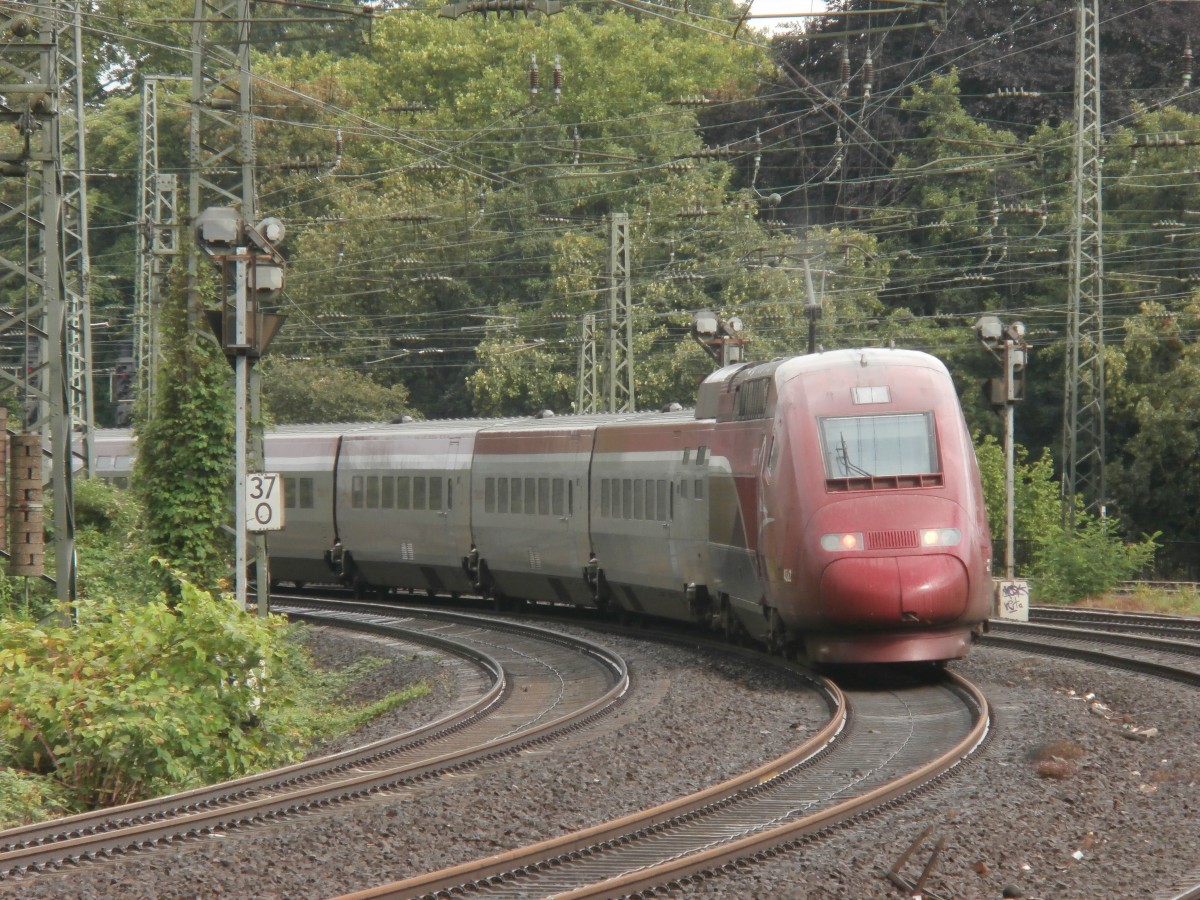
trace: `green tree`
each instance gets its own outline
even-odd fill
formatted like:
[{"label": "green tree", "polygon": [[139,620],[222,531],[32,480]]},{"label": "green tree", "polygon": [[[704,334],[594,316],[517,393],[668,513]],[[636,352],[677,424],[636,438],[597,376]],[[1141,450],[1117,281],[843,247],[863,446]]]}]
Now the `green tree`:
[{"label": "green tree", "polygon": [[263,369],[263,401],[273,424],[365,421],[390,421],[411,412],[408,403],[408,393],[402,384],[384,388],[363,373],[319,361],[302,361],[266,358],[261,365]]}]

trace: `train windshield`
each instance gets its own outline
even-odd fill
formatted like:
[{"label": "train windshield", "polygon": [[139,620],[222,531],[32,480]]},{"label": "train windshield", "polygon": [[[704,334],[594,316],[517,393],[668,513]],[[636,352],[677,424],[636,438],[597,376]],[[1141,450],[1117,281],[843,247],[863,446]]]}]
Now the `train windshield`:
[{"label": "train windshield", "polygon": [[938,458],[932,413],[822,418],[820,424],[825,469],[828,478],[845,478],[925,474],[938,472]]}]

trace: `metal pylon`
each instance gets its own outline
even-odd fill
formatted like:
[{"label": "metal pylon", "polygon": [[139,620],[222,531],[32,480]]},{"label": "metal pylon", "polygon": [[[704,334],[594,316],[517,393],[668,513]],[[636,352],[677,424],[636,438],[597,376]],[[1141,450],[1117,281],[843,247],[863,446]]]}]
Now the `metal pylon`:
[{"label": "metal pylon", "polygon": [[610,217],[609,294],[608,389],[609,399],[608,412],[635,412],[632,309],[628,228],[629,218],[627,213],[614,213]]},{"label": "metal pylon", "polygon": [[[211,2],[195,0],[192,33],[192,73],[189,152],[188,218],[191,223],[207,206],[232,206],[240,209],[245,222],[254,223],[257,218],[254,175],[255,156],[250,47],[251,1]],[[194,242],[189,242],[189,273],[199,272],[199,252]]]},{"label": "metal pylon", "polygon": [[[76,0],[34,5],[0,7],[0,54],[5,62],[4,106],[0,108],[0,126],[5,128],[0,154],[0,249],[0,341],[4,358],[0,376],[16,388],[24,403],[25,430],[41,432],[51,451],[49,480],[56,499],[54,514],[57,594],[62,602],[75,602],[75,554],[72,491],[72,433],[77,409],[85,449],[90,441],[90,423],[86,418],[87,402],[77,398],[90,395],[90,369],[81,361],[88,349],[86,211],[80,117],[82,110],[78,47],[80,6]],[[70,94],[61,77],[63,68],[70,71]],[[71,165],[64,165],[64,148],[70,148]],[[73,140],[63,141],[63,130],[70,128]],[[64,63],[64,44],[74,64]]]},{"label": "metal pylon", "polygon": [[1070,253],[1064,391],[1063,480],[1064,519],[1074,524],[1077,498],[1082,498],[1086,510],[1103,516],[1106,499],[1105,469],[1105,397],[1103,296],[1101,106],[1098,0],[1080,0],[1077,12],[1074,154],[1072,168],[1071,249]]},{"label": "metal pylon", "polygon": [[595,413],[599,411],[599,399],[597,387],[596,332],[596,316],[592,314],[584,314],[580,319],[580,347],[577,385],[576,414]]},{"label": "metal pylon", "polygon": [[163,82],[185,80],[181,75],[147,75],[142,83],[141,154],[139,164],[139,234],[136,251],[134,359],[138,393],[145,391],[152,397],[156,389],[157,373],[157,319],[164,279],[172,257],[178,253],[178,191],[176,175],[159,171],[158,131],[158,89]]}]

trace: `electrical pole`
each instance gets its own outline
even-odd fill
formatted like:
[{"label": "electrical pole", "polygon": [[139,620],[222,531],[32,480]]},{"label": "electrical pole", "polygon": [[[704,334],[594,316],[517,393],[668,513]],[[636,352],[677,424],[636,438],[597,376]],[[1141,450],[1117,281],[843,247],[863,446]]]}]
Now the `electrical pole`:
[{"label": "electrical pole", "polygon": [[[191,109],[190,115],[188,217],[195,224],[203,208],[230,208],[239,212],[243,222],[250,226],[258,220],[255,183],[255,149],[251,65],[252,0],[221,2],[194,0],[191,53],[192,63]],[[259,531],[255,536],[258,609],[261,615],[268,611],[269,577],[265,535]],[[188,258],[189,286],[189,320],[197,327],[203,315],[196,286],[200,262],[200,248],[193,243]],[[261,471],[264,459],[261,418],[254,416],[248,451],[249,464]],[[252,413],[260,408],[260,384],[257,370],[250,365],[244,381]],[[236,556],[242,556],[245,538],[245,520],[234,522]],[[244,570],[236,572],[238,583],[244,585]],[[247,440],[246,435],[237,435],[237,441]]]},{"label": "electrical pole", "polygon": [[1002,414],[1004,421],[1005,485],[1005,580],[1011,582],[1015,577],[1015,516],[1014,411],[1015,403],[1024,399],[1025,370],[1027,361],[1028,346],[1025,340],[1025,326],[1019,321],[1006,326],[996,316],[988,315],[979,319],[974,328],[981,342],[1001,364],[1004,374],[1002,379],[989,379],[986,386],[989,403]]},{"label": "electrical pole", "polygon": [[1105,391],[1103,297],[1101,99],[1100,94],[1100,46],[1098,0],[1079,0],[1077,19],[1074,150],[1072,169],[1071,245],[1070,249],[1064,390],[1063,481],[1064,522],[1075,524],[1077,497],[1083,496],[1086,510],[1104,517],[1106,500],[1105,465]]},{"label": "electrical pole", "polygon": [[[54,518],[56,585],[58,600],[73,606],[77,592],[72,491],[72,434],[77,412],[86,462],[90,453],[90,370],[84,362],[88,346],[86,226],[86,211],[80,117],[82,106],[77,63],[80,7],[77,0],[59,0],[49,4],[0,8],[0,53],[6,62],[5,107],[0,113],[0,124],[15,128],[18,150],[0,154],[0,177],[25,182],[10,192],[0,224],[0,287],[6,287],[10,305],[0,319],[0,338],[6,338],[6,352],[17,354],[16,364],[0,367],[0,375],[17,388],[25,402],[25,431],[42,433],[35,445],[40,460],[41,441],[49,437],[51,474],[49,480],[56,499]],[[19,574],[41,574],[41,472],[24,490],[27,497],[10,510],[24,517],[34,563]],[[63,69],[68,69],[71,92],[67,125],[63,120]],[[65,173],[63,128],[70,128],[73,136],[65,142],[75,167]],[[71,51],[64,63],[63,46]]]},{"label": "electrical pole", "polygon": [[66,358],[65,371],[71,434],[80,442],[80,455],[84,472],[89,474],[94,466],[94,383],[92,362],[90,288],[91,277],[88,232],[87,173],[85,141],[85,114],[82,48],[82,0],[62,0],[62,36],[70,35],[60,46],[59,61],[64,108],[59,134],[62,183],[62,226],[63,284],[66,300]]},{"label": "electrical pole", "polygon": [[628,227],[629,218],[627,213],[614,213],[610,215],[609,246],[609,302],[608,383],[608,411],[612,413],[636,411],[634,381],[632,305]]},{"label": "electrical pole", "polygon": [[577,386],[576,413],[581,414],[599,412],[599,397],[597,387],[596,332],[596,314],[585,314],[580,317],[580,344]]},{"label": "electrical pole", "polygon": [[[146,75],[143,82],[141,124],[141,154],[139,162],[139,237],[136,248],[136,270],[133,356],[138,392],[154,397],[157,387],[158,347],[157,326],[164,281],[171,260],[178,252],[178,189],[176,175],[159,171],[158,132],[158,88],[163,82],[186,80],[182,75]],[[118,423],[125,417],[118,408]],[[150,404],[146,413],[152,414],[154,404]]]}]

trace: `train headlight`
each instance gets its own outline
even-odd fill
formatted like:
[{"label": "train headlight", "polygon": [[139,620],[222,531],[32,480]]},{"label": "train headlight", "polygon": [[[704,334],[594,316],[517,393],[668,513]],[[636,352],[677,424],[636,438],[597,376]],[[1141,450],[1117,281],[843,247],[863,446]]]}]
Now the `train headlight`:
[{"label": "train headlight", "polygon": [[919,533],[919,539],[921,547],[939,547],[956,546],[961,542],[961,532],[955,528],[937,528],[935,529],[922,529]]},{"label": "train headlight", "polygon": [[862,533],[833,533],[822,535],[820,542],[821,546],[824,550],[832,552],[849,551],[857,551],[862,550],[864,546]]}]

